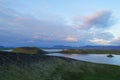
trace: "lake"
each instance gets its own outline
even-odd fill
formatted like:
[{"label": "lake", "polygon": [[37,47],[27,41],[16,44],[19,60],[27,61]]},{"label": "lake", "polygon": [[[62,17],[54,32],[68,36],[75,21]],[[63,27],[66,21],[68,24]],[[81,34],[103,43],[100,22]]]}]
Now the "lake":
[{"label": "lake", "polygon": [[[57,56],[70,58],[82,61],[86,61],[95,63],[106,64],[119,65],[120,67],[120,55],[112,55],[115,57],[111,57],[111,58],[106,56],[109,54],[70,54],[56,53],[51,53],[46,55],[51,56]],[[48,52],[55,52],[60,51],[63,49],[42,49]],[[11,52],[13,50],[5,50],[3,51],[7,51]]]},{"label": "lake", "polygon": [[55,52],[62,51],[62,49],[41,49],[48,52]]},{"label": "lake", "polygon": [[[56,53],[51,53],[46,55],[53,56],[57,56],[70,58],[82,61],[86,61],[96,63],[106,64],[119,65],[120,67],[120,55],[112,55],[115,57],[111,57],[111,58],[106,56],[109,54],[70,54]],[[44,49],[45,51],[52,52],[60,51],[63,49]]]},{"label": "lake", "polygon": [[48,54],[46,55],[53,56],[57,56],[70,58],[82,61],[85,61],[97,63],[107,64],[118,65],[120,66],[120,55],[112,55],[115,57],[111,57],[111,58],[106,56],[109,54],[70,54],[56,53],[51,53],[53,54]]}]

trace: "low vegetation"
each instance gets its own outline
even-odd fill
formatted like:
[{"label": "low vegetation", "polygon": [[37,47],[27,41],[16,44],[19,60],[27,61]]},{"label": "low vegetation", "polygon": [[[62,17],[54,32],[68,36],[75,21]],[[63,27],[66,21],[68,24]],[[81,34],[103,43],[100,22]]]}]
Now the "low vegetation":
[{"label": "low vegetation", "polygon": [[68,53],[72,54],[70,53],[75,54],[85,54],[83,53],[87,54],[85,53],[90,54],[120,54],[120,50],[103,50],[89,49],[84,49],[86,50],[80,49],[68,49],[66,50],[60,51],[60,53]]},{"label": "low vegetation", "polygon": [[46,53],[46,52],[36,47],[21,47],[13,49],[13,51],[11,52],[20,53],[33,54],[37,54],[41,53],[42,54]]},{"label": "low vegetation", "polygon": [[86,51],[86,52],[94,54],[120,54],[120,50],[97,50],[93,49],[84,50]]},{"label": "low vegetation", "polygon": [[97,64],[86,62],[78,61],[67,58],[57,57],[48,56],[37,54],[24,54],[8,52],[4,52],[0,51],[0,80],[120,80],[120,66],[105,65],[101,64]]},{"label": "low vegetation", "polygon": [[70,53],[74,54],[75,53],[76,54],[77,53],[81,54],[88,53],[84,50],[72,49],[69,49],[65,50],[59,52],[61,53]]}]

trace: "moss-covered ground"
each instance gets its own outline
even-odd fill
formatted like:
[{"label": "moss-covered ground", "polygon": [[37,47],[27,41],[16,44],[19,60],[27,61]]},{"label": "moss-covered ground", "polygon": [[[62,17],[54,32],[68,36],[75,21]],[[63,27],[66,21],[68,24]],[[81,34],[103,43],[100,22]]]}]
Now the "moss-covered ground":
[{"label": "moss-covered ground", "polygon": [[5,52],[0,51],[0,80],[120,80],[120,66],[106,65],[101,64],[97,64],[86,62],[78,61],[67,58],[55,57],[46,56],[38,54],[21,54],[17,53]]}]

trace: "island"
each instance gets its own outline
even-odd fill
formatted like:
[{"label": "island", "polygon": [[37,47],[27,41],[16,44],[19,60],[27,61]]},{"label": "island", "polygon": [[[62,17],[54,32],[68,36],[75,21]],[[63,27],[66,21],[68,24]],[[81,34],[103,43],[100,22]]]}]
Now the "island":
[{"label": "island", "polygon": [[111,57],[110,58],[115,56],[111,55],[113,54],[108,54],[107,57]]}]

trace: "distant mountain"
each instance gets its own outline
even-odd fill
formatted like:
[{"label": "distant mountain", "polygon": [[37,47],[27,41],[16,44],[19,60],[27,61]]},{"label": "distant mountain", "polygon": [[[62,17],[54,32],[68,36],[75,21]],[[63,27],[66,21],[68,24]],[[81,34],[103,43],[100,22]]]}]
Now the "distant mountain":
[{"label": "distant mountain", "polygon": [[56,45],[52,47],[43,47],[46,48],[59,49],[92,49],[105,50],[120,50],[120,46],[98,46],[100,45],[96,46],[92,46],[92,45],[77,47],[72,46],[60,45]]},{"label": "distant mountain", "polygon": [[82,46],[84,47],[80,47],[80,49],[94,49],[107,50],[120,50],[120,46]]},{"label": "distant mountain", "polygon": [[6,48],[4,46],[0,46],[0,48]]},{"label": "distant mountain", "polygon": [[71,46],[60,45],[56,45],[51,48],[63,49],[66,49],[75,48]]},{"label": "distant mountain", "polygon": [[13,49],[15,47],[10,47],[0,46],[0,49]]}]

